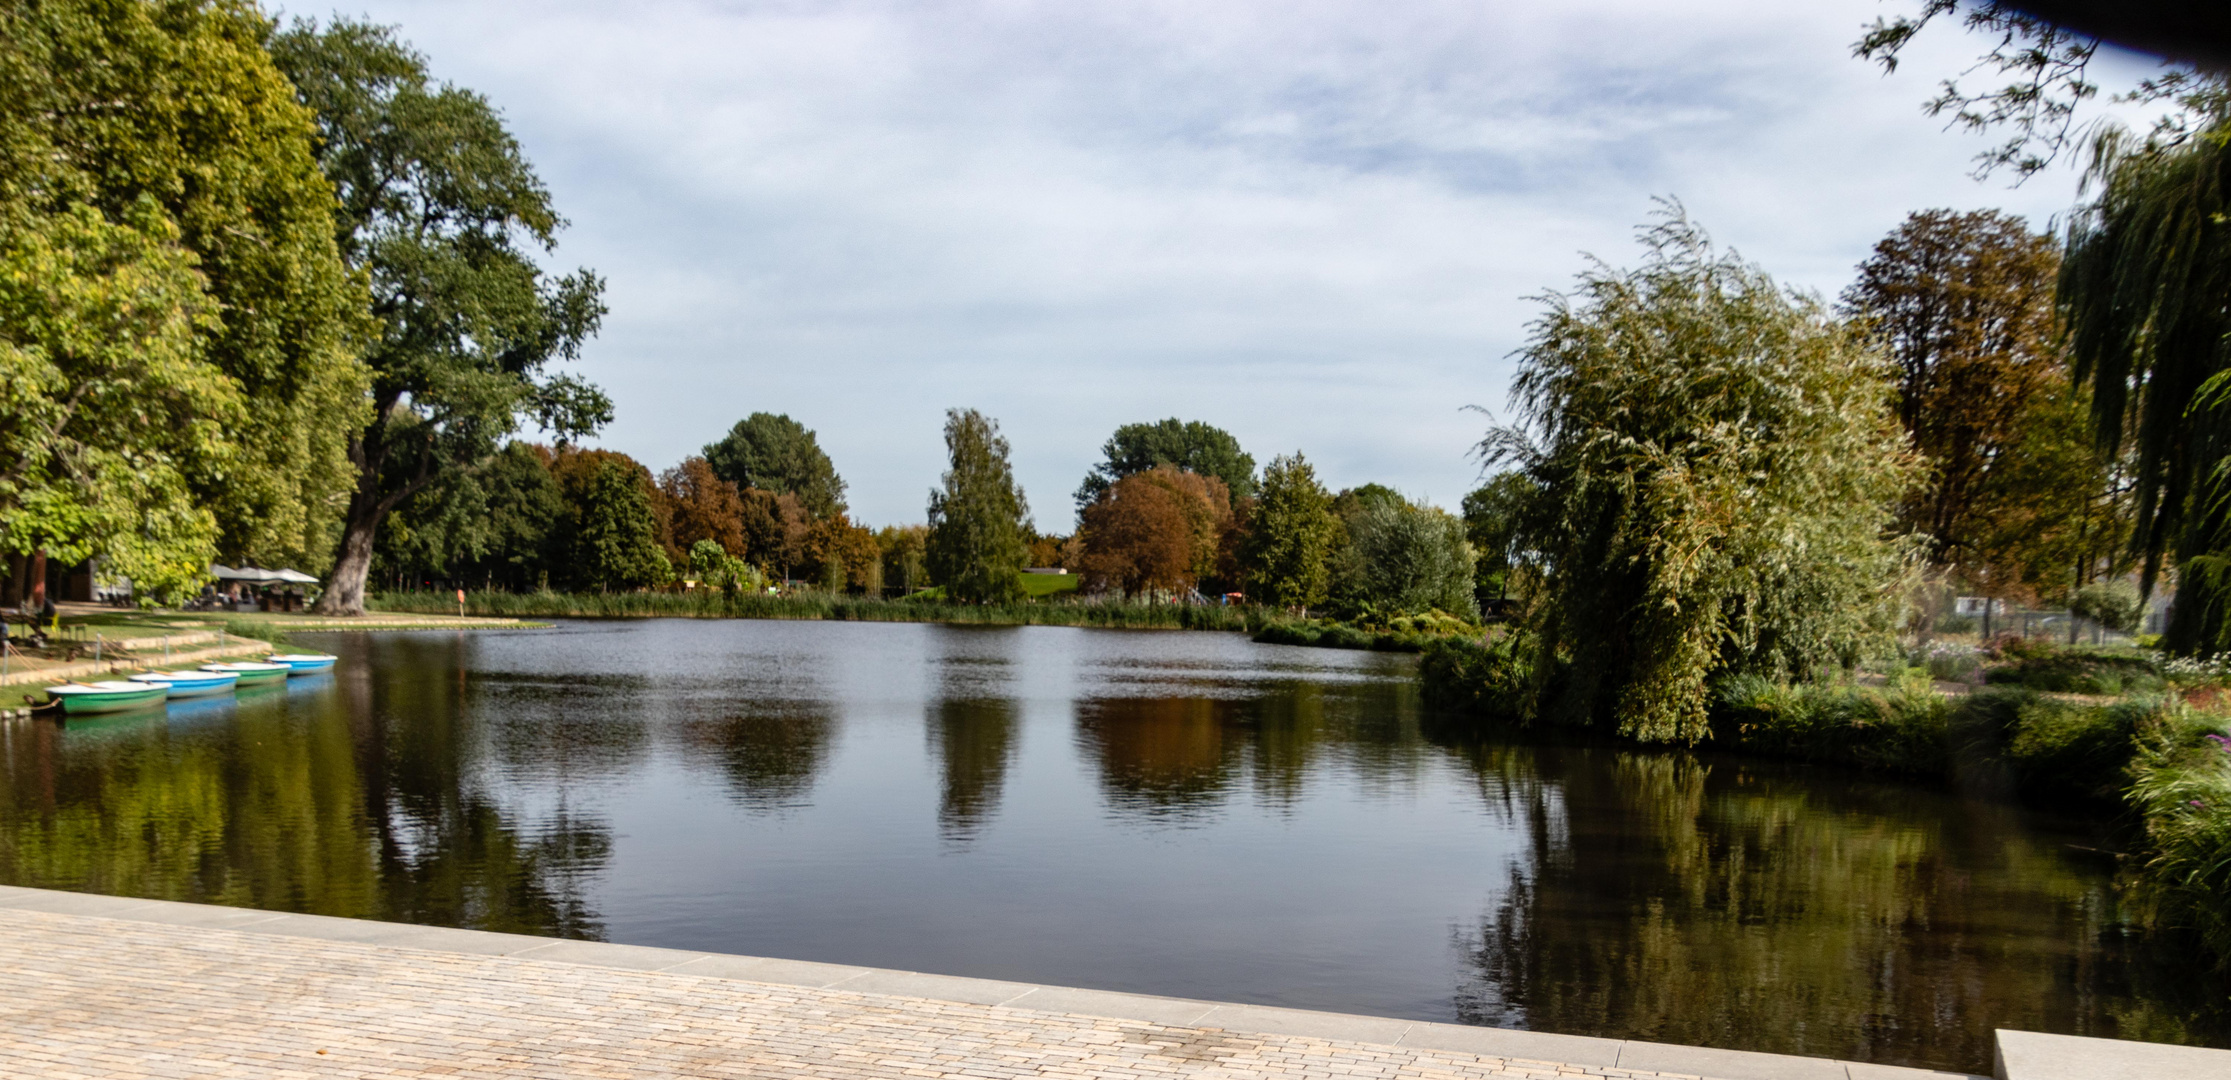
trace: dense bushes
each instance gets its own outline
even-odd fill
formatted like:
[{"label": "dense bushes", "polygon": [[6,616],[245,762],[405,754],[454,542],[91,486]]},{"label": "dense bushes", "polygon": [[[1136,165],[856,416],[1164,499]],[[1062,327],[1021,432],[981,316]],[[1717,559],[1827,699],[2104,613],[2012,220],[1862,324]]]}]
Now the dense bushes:
[{"label": "dense bushes", "polygon": [[1464,639],[1441,638],[1426,644],[1420,661],[1421,695],[1430,706],[1452,712],[1466,713],[1523,725],[1527,719],[1524,709],[1532,668],[1516,637],[1506,636],[1492,642]]},{"label": "dense bushes", "polygon": [[1884,688],[1839,684],[1785,684],[1757,676],[1735,676],[1720,682],[1713,711],[1713,743],[1762,755],[1854,765],[1871,769],[1912,774],[1943,775],[1949,768],[1950,701],[1931,690],[1926,672],[1908,673]]},{"label": "dense bushes", "polygon": [[2134,738],[2142,722],[2156,715],[2162,705],[2155,701],[2128,701],[2105,705],[2082,705],[2022,693],[2000,753],[2013,768],[2018,791],[2033,801],[2073,799],[2112,804],[2128,785],[2128,769],[2134,753]]},{"label": "dense bushes", "polygon": [[1481,632],[1479,624],[1437,609],[1383,620],[1348,622],[1336,620],[1296,620],[1258,611],[1254,618],[1262,622],[1253,639],[1259,643],[1396,652],[1422,652],[1436,642],[1453,639],[1468,639]]},{"label": "dense bushes", "polygon": [[2147,718],[2138,740],[2130,797],[2143,822],[2144,848],[2132,882],[2151,925],[2193,933],[2222,968],[2231,962],[2231,846],[2231,722],[2179,705],[2172,705]]},{"label": "dense bushes", "polygon": [[1992,684],[2013,684],[2041,691],[2101,695],[2159,692],[2165,686],[2155,657],[2135,650],[2075,649],[2030,651],[1990,670],[1985,677]]}]

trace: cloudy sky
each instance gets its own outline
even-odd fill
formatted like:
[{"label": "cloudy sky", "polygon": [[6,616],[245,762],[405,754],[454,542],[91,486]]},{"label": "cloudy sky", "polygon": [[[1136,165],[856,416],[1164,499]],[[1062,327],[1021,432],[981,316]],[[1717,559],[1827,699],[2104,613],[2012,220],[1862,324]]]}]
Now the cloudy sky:
[{"label": "cloudy sky", "polygon": [[1041,529],[1070,528],[1073,491],[1115,425],[1176,415],[1226,427],[1259,459],[1302,449],[1335,488],[1377,481],[1452,507],[1477,478],[1478,405],[1500,410],[1537,293],[1567,284],[1588,252],[1624,264],[1655,196],[1677,197],[1716,237],[1794,286],[1835,294],[1874,241],[1912,209],[2002,207],[2043,222],[2072,203],[2074,175],[2056,171],[2016,189],[1966,176],[1978,139],[1945,132],[1917,108],[1937,79],[1971,62],[1981,44],[1946,26],[1890,78],[1848,56],[1863,23],[1918,6],[1910,0],[1395,0],[727,2],[382,0],[345,11],[399,26],[445,79],[484,93],[503,111],[571,222],[552,265],[591,267],[608,279],[610,314],[580,369],[614,396],[619,416],[599,441],[660,469],[695,451],[753,410],[785,412],[814,429],[848,482],[854,517],[875,525],[919,520],[942,465],[941,423],[947,406],[975,406],[1001,422]]}]

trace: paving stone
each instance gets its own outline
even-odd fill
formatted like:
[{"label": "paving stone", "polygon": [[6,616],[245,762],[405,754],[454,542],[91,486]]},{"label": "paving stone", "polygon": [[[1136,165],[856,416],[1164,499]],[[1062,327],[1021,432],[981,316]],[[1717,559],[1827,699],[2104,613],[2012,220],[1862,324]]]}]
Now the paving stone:
[{"label": "paving stone", "polygon": [[1842,1063],[1848,1072],[1849,1080],[1990,1080],[1973,1074],[1846,1061]]},{"label": "paving stone", "polygon": [[1622,1044],[1619,1040],[1510,1029],[1439,1023],[1418,1023],[1406,1032],[1399,1043],[1404,1047],[1461,1051],[1504,1057],[1585,1065],[1617,1066]]},{"label": "paving stone", "polygon": [[1009,1006],[1047,1012],[1072,1013],[1190,1026],[1216,1007],[1219,1003],[1077,988],[1039,986],[1024,995],[1003,1003]]},{"label": "paving stone", "polygon": [[1847,1080],[1849,1074],[1843,1063],[1829,1059],[1636,1041],[1627,1041],[1622,1047],[1617,1065],[1622,1068],[1650,1070],[1668,1074],[1710,1076],[1727,1080]]},{"label": "paving stone", "polygon": [[2220,1080],[2231,1075],[2231,1050],[2202,1048],[2118,1040],[2110,1040],[2001,1029],[1995,1033],[1996,1072],[1999,1080]]},{"label": "paving stone", "polygon": [[834,986],[847,980],[871,973],[870,968],[776,958],[711,954],[670,969],[676,973],[818,988]]},{"label": "paving stone", "polygon": [[[395,1078],[808,1077],[818,1080],[1017,1080],[1028,1077],[1122,1080],[1480,1080],[1575,1078],[1665,1079],[1649,1071],[1389,1045],[1413,1024],[1245,1006],[1213,1006],[1200,1021],[1184,1025],[1067,1011],[1090,1000],[1012,984],[1053,1009],[1003,1006],[928,997],[715,977],[713,957],[659,971],[535,958],[502,935],[412,934],[360,929],[350,941],[335,920],[297,923],[284,935],[277,920],[245,931],[15,908],[0,923],[0,1078],[331,1077]],[[772,960],[758,970],[814,977],[849,972],[854,983],[897,974]],[[921,975],[917,990],[953,990],[935,977]],[[436,951],[421,942],[465,943],[466,950]],[[1279,1033],[1306,1022],[1320,1025],[1307,1035]]]},{"label": "paving stone", "polygon": [[701,952],[585,941],[558,940],[503,954],[538,959],[649,971],[669,969],[707,958],[709,954]]}]

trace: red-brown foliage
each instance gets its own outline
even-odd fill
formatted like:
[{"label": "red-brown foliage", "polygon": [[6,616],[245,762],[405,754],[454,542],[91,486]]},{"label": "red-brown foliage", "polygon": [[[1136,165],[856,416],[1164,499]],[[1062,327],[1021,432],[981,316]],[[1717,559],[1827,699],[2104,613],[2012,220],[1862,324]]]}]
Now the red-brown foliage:
[{"label": "red-brown foliage", "polygon": [[1083,513],[1079,534],[1085,544],[1081,567],[1088,590],[1119,589],[1127,596],[1190,589],[1203,578],[1215,573],[1232,521],[1228,489],[1221,479],[1163,467],[1119,479]]},{"label": "red-brown foliage", "polygon": [[744,502],[735,485],[717,476],[703,457],[691,456],[660,476],[659,486],[669,510],[669,556],[677,566],[688,565],[688,551],[700,540],[713,540],[733,557],[746,558],[749,550],[743,528]]}]

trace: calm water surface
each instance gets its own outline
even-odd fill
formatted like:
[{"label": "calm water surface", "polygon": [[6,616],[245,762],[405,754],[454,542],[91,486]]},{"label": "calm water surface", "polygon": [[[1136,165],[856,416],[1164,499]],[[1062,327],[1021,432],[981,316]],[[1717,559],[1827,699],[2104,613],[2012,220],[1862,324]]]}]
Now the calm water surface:
[{"label": "calm water surface", "polygon": [[1409,657],[1256,645],[1231,634],[824,623],[655,621],[574,624],[547,631],[328,635],[313,640],[344,657],[336,675],[151,714],[0,731],[0,881],[33,885],[1207,998],[1989,1071],[1992,1027],[2218,1043],[2221,990],[2127,937],[2098,835],[2006,806],[1834,771],[1605,746],[1527,745],[1456,736],[1418,706]]}]

